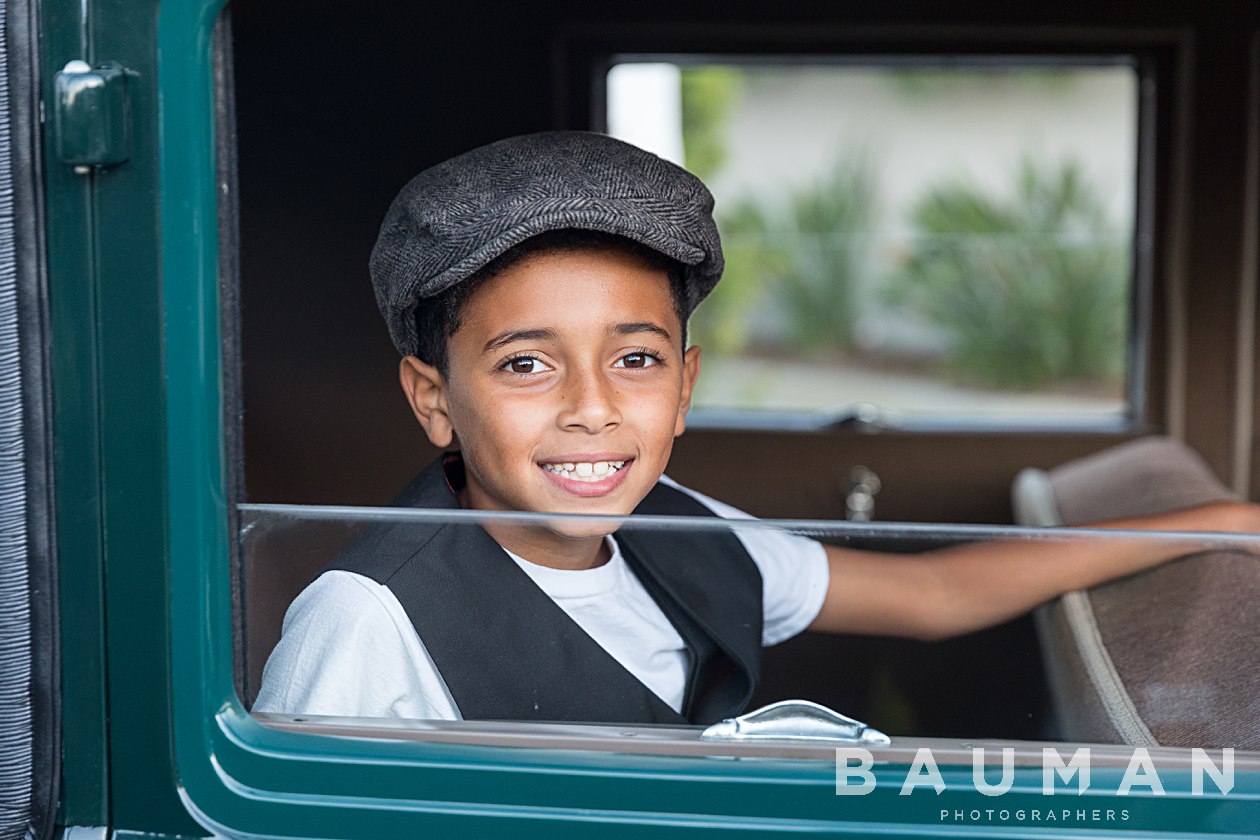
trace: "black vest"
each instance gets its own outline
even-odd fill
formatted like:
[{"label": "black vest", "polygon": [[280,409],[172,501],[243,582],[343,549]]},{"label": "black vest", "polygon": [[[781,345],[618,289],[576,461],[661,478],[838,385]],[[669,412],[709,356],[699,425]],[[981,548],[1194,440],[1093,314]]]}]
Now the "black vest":
[{"label": "black vest", "polygon": [[[734,534],[627,530],[616,535],[625,560],[687,644],[689,668],[682,715],[675,712],[612,657],[535,584],[484,530],[472,524],[371,524],[328,568],[355,572],[388,586],[407,612],[465,719],[639,723],[708,724],[743,712],[759,680],[762,624],[762,581],[757,567]],[[460,507],[441,458],[414,479],[395,504],[419,508],[456,509]],[[685,493],[658,483],[635,510],[635,514],[713,516],[709,509]],[[462,484],[462,463],[448,457],[445,461],[457,485]]]}]

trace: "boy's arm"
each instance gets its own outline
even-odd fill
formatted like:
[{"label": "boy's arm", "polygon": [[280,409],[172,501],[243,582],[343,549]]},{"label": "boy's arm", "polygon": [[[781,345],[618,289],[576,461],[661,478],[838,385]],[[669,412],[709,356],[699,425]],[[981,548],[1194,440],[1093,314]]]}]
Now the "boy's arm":
[{"label": "boy's arm", "polygon": [[[1154,566],[1186,552],[1171,546],[1145,540],[1127,540],[1118,538],[1053,542],[999,541],[959,545],[908,556],[826,546],[831,573],[824,606],[808,629],[827,632],[901,636],[933,641],[999,624],[1065,592],[1081,589]],[[1235,502],[1219,502],[1160,515],[1108,521],[1090,527],[1134,530],[1260,532],[1260,506]]]}]

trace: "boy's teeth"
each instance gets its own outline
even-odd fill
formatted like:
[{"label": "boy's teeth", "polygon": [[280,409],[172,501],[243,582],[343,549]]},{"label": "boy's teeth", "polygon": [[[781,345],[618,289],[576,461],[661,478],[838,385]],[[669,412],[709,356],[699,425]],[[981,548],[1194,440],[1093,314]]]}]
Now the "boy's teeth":
[{"label": "boy's teeth", "polygon": [[592,481],[598,481],[609,476],[624,467],[626,461],[599,461],[597,462],[571,462],[544,464],[543,466],[547,471],[570,480]]}]

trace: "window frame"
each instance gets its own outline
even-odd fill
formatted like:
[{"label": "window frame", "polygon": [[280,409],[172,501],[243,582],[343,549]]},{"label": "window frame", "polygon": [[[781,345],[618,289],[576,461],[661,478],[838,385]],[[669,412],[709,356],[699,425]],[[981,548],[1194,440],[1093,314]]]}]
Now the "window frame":
[{"label": "window frame", "polygon": [[[386,740],[278,730],[249,715],[237,697],[234,680],[229,471],[224,421],[227,384],[220,353],[219,256],[211,36],[225,0],[165,0],[158,10],[162,302],[164,337],[172,738],[183,803],[203,825],[230,836],[355,836],[428,832],[548,837],[587,836],[593,828],[621,835],[640,828],[659,834],[828,830],[909,836],[920,832],[939,808],[985,808],[991,803],[969,788],[970,768],[950,768],[945,794],[895,798],[907,770],[899,763],[877,767],[877,788],[869,797],[834,797],[834,763],[777,758],[726,761],[624,752],[584,752],[553,744],[526,751],[491,741],[476,744]],[[1206,827],[1254,825],[1260,815],[1260,768],[1247,764],[1239,773],[1243,795],[1223,817],[1220,796],[1197,799],[1133,797],[1151,805],[1145,821],[1173,836]],[[1116,806],[1112,795],[1120,771],[1107,767],[1094,776],[1101,784],[1087,796],[1070,800],[1072,808]],[[941,834],[1009,834],[1008,827],[963,825],[939,829]],[[1033,802],[1041,773],[1021,768],[1015,782]],[[1188,792],[1189,779],[1176,774],[1173,792]]]},{"label": "window frame", "polygon": [[600,129],[606,125],[606,73],[618,59],[653,57],[659,60],[735,57],[739,59],[815,57],[826,62],[911,61],[917,57],[953,58],[963,63],[997,57],[1069,63],[1094,57],[1132,58],[1138,73],[1137,179],[1134,214],[1133,293],[1130,298],[1129,368],[1125,388],[1131,412],[1118,422],[1034,424],[923,419],[890,429],[855,422],[816,427],[793,412],[780,412],[781,423],[770,417],[741,419],[724,410],[710,425],[699,423],[698,432],[737,428],[758,431],[833,434],[940,434],[967,437],[983,434],[1105,436],[1116,441],[1170,427],[1183,408],[1164,382],[1184,343],[1184,326],[1168,320],[1166,307],[1182,285],[1182,222],[1176,209],[1187,196],[1184,174],[1174,165],[1174,155],[1183,148],[1183,64],[1189,57],[1189,34],[1177,29],[1040,28],[1014,29],[1007,26],[821,26],[807,30],[781,25],[753,31],[742,26],[719,24],[653,32],[640,26],[566,26],[556,37],[554,117],[559,125]]}]

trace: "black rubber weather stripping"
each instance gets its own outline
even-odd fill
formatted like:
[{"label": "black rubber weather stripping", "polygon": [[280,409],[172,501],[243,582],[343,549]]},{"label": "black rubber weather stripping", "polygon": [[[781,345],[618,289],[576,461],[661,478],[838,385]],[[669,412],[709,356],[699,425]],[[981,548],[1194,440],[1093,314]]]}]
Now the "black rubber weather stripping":
[{"label": "black rubber weather stripping", "polygon": [[242,557],[238,538],[240,519],[235,504],[245,501],[243,410],[243,371],[241,349],[241,303],[239,273],[239,214],[235,85],[230,3],[223,11],[215,28],[212,45],[214,81],[218,238],[222,384],[226,446],[226,469],[229,499],[230,561],[233,622],[234,680],[239,695],[247,708],[252,705],[257,689],[248,682],[249,669]]},{"label": "black rubber weather stripping", "polygon": [[43,207],[38,109],[39,66],[37,0],[0,0],[0,211],[0,838],[47,838],[53,833],[60,771],[56,577],[52,510],[50,382],[47,354],[47,305],[42,228]]}]

